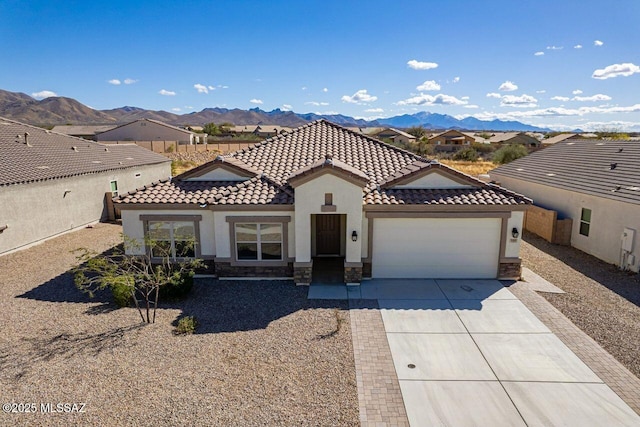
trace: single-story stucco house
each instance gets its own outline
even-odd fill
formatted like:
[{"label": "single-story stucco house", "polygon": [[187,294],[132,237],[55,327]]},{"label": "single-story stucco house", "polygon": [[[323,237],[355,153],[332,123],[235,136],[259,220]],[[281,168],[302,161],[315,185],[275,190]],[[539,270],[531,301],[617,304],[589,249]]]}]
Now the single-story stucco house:
[{"label": "single-story stucco house", "polygon": [[44,129],[0,118],[0,254],[7,253],[42,241],[60,234],[80,228],[107,218],[111,195],[129,191],[155,181],[171,177],[170,159],[132,144],[120,145],[106,145],[49,131]]},{"label": "single-story stucco house", "polygon": [[640,262],[640,141],[566,140],[490,171],[490,179],[532,198],[537,206],[558,211],[558,219],[572,218],[571,242],[572,246],[605,261],[638,272]]},{"label": "single-story stucco house", "polygon": [[100,142],[123,141],[175,141],[180,144],[206,143],[206,134],[197,134],[191,131],[164,123],[156,120],[148,119],[141,119],[118,126],[100,133],[96,133],[96,140]]},{"label": "single-story stucco house", "polygon": [[[178,258],[188,242],[195,242],[195,248],[182,255],[204,258],[217,276],[258,276],[293,277],[298,284],[311,283],[314,262],[330,256],[343,260],[343,278],[345,283],[359,283],[362,278],[515,278],[520,276],[519,251],[524,212],[531,200],[498,186],[485,183],[438,163],[324,120],[319,120],[203,165],[172,179],[122,195],[114,201],[121,210],[125,235],[143,241],[145,236],[164,241]],[[128,248],[130,254],[143,252],[145,248]]]}]

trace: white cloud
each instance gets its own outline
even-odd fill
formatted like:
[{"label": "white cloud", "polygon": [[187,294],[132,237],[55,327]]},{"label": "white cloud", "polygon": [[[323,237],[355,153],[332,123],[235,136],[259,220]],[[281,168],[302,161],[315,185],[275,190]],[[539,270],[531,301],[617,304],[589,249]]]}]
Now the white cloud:
[{"label": "white cloud", "polygon": [[562,50],[563,48],[564,47],[560,46],[550,45],[552,46],[547,46],[546,49],[549,50]]},{"label": "white cloud", "polygon": [[281,108],[284,111],[290,111],[292,110],[292,106],[289,104],[283,104]]},{"label": "white cloud", "polygon": [[407,64],[410,68],[417,70],[426,70],[433,69],[438,67],[438,63],[428,62],[424,62],[413,59],[413,60],[408,61]]},{"label": "white cloud", "polygon": [[248,102],[255,104],[263,104],[263,101],[259,99],[253,98],[255,99],[252,99]]},{"label": "white cloud", "polygon": [[590,102],[608,101],[612,99],[610,96],[602,94],[595,94],[597,95],[581,97],[583,96],[576,96],[572,99],[573,101]]},{"label": "white cloud", "polygon": [[180,112],[181,110],[181,108],[176,107],[171,109],[171,110],[175,112]]},{"label": "white cloud", "polygon": [[491,98],[495,98],[499,99],[503,96],[498,93],[488,93],[487,92],[486,97]]},{"label": "white cloud", "polygon": [[459,99],[465,100],[469,100],[471,98],[468,96],[464,96]]},{"label": "white cloud", "polygon": [[118,79],[112,79],[107,81],[109,82],[107,83],[114,85],[120,85],[121,83],[122,82]]},{"label": "white cloud", "polygon": [[327,102],[321,102],[313,101],[309,101],[304,103],[306,104],[304,105],[321,106],[327,106],[330,104]]},{"label": "white cloud", "polygon": [[306,88],[308,87],[305,86],[301,87],[302,92],[303,91],[306,91],[308,89]]},{"label": "white cloud", "polygon": [[582,49],[583,46],[580,44],[578,44],[574,46],[574,49]]},{"label": "white cloud", "polygon": [[42,99],[50,97],[54,97],[58,96],[55,92],[47,90],[42,90],[44,91],[36,92],[31,94],[32,96],[33,97],[37,99]]},{"label": "white cloud", "polygon": [[620,76],[630,76],[637,73],[640,73],[640,67],[632,63],[623,63],[619,64],[613,64],[608,66],[603,69],[597,69],[592,73],[592,78],[603,80]]},{"label": "white cloud", "polygon": [[502,120],[515,120],[537,117],[561,117],[582,116],[588,114],[603,114],[626,113],[635,113],[640,112],[640,103],[635,105],[624,107],[582,107],[575,109],[570,109],[562,107],[555,107],[540,109],[521,111],[513,111],[506,113],[500,113],[484,112],[473,115],[478,119],[487,120],[499,119]]},{"label": "white cloud", "polygon": [[474,109],[478,109],[479,107],[479,106],[474,104],[470,104],[468,105],[464,105],[463,108]]},{"label": "white cloud", "polygon": [[172,91],[164,90],[166,89],[161,89],[158,93],[165,96],[175,96],[176,94],[176,92]]},{"label": "white cloud", "polygon": [[433,95],[425,94],[421,94],[398,102],[397,105],[464,105],[468,104],[468,101],[461,100],[453,96],[443,94]]},{"label": "white cloud", "polygon": [[215,87],[211,85],[209,85],[207,86],[209,90],[215,90]]},{"label": "white cloud", "polygon": [[133,84],[137,82],[138,82],[138,80],[129,78],[127,78],[124,80],[124,84],[128,85]]},{"label": "white cloud", "polygon": [[512,82],[510,81],[506,81],[500,85],[498,89],[501,91],[514,91],[518,89],[518,86]]},{"label": "white cloud", "polygon": [[381,108],[371,108],[373,109],[368,109],[364,110],[365,112],[370,113],[382,113],[385,111]]},{"label": "white cloud", "polygon": [[366,89],[362,89],[357,91],[356,93],[351,96],[344,95],[341,99],[343,102],[359,104],[376,101],[378,98],[375,96],[368,94]]},{"label": "white cloud", "polygon": [[197,91],[199,93],[203,93],[208,94],[209,90],[210,89],[206,86],[198,83],[196,84],[193,85],[193,86]]},{"label": "white cloud", "polygon": [[420,85],[416,87],[417,90],[422,91],[437,91],[441,89],[441,86],[433,80],[429,81],[426,81]]},{"label": "white cloud", "polygon": [[194,107],[192,106],[186,106],[183,108],[188,109],[194,109]]},{"label": "white cloud", "polygon": [[227,89],[228,89],[228,86],[226,85],[218,85],[218,88]]},{"label": "white cloud", "polygon": [[575,95],[579,95],[583,93],[583,91],[579,89],[577,89],[571,92],[573,93],[571,94]]},{"label": "white cloud", "polygon": [[547,93],[546,92],[546,90],[537,90],[536,93],[541,94]]},{"label": "white cloud", "polygon": [[594,46],[603,46],[604,43],[603,42],[599,40],[595,40],[594,42]]},{"label": "white cloud", "polygon": [[324,87],[326,88],[323,88],[322,91],[326,93],[327,91],[328,93],[328,88]]},{"label": "white cloud", "polygon": [[542,51],[538,51],[533,54],[536,56],[543,56],[544,54],[544,52]]},{"label": "white cloud", "polygon": [[555,96],[551,98],[551,100],[555,100],[565,102],[570,100],[570,98],[569,97],[559,96]]},{"label": "white cloud", "polygon": [[537,106],[537,100],[535,97],[525,94],[519,96],[513,95],[506,95],[502,97],[501,102],[501,106],[517,107],[522,108],[533,107]]},{"label": "white cloud", "polygon": [[460,81],[460,77],[457,76],[453,78],[453,83],[458,83]]}]

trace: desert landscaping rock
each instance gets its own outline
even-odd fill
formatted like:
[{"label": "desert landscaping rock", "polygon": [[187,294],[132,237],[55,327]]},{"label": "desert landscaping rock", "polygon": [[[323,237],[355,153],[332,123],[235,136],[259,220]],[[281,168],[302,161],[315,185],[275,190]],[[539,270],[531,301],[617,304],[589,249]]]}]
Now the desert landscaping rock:
[{"label": "desert landscaping rock", "polygon": [[640,276],[634,273],[624,272],[583,252],[570,247],[553,245],[534,235],[527,234],[521,248],[521,254],[523,265],[563,290],[566,294],[540,293],[577,326],[591,337],[635,375],[640,378]]},{"label": "desert landscaping rock", "polygon": [[[134,308],[117,309],[106,292],[92,300],[77,291],[68,272],[75,262],[71,249],[85,245],[102,252],[120,242],[121,226],[98,223],[94,228],[68,234],[23,251],[0,257],[0,321],[3,326],[0,336],[0,402],[39,403],[86,403],[85,414],[0,413],[0,425],[285,425],[358,425],[358,403],[348,307],[345,301],[307,301],[307,290],[287,281],[236,282],[198,279],[187,301],[161,305],[155,325],[142,325]],[[181,315],[194,315],[200,324],[195,335],[174,336],[174,323]]]}]

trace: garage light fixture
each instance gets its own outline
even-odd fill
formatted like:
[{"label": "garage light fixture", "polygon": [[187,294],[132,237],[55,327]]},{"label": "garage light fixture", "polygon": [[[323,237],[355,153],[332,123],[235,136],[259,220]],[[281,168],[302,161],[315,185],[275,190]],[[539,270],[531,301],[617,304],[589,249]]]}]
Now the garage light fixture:
[{"label": "garage light fixture", "polygon": [[512,236],[515,240],[516,239],[519,237],[519,230],[515,227],[514,226],[512,230],[511,234],[512,232]]},{"label": "garage light fixture", "polygon": [[355,242],[357,241],[358,235],[356,230],[354,230],[351,235],[352,241]]}]

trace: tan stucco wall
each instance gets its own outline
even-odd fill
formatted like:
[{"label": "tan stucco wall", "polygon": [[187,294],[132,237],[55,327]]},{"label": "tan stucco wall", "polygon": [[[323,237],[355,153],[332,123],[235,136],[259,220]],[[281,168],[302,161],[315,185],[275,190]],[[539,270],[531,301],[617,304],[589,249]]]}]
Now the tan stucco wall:
[{"label": "tan stucco wall", "polygon": [[[617,201],[528,182],[491,173],[491,179],[500,182],[503,186],[533,199],[535,204],[545,208],[559,211],[558,219],[571,218],[573,222],[571,245],[581,250],[612,264],[619,265],[621,252],[621,240],[623,229],[627,227],[635,230],[635,235],[632,254],[635,255],[635,264],[630,268],[634,271],[638,271],[640,260],[640,205]],[[592,215],[589,237],[579,235],[581,208],[592,209]]]},{"label": "tan stucco wall", "polygon": [[[363,221],[362,206],[362,188],[331,174],[325,174],[301,185],[295,189],[295,246],[296,262],[311,262],[311,214],[323,214],[321,208],[325,201],[325,193],[333,193],[333,203],[336,207],[336,211],[329,213],[336,214],[346,214],[346,223],[345,258],[346,262],[361,262],[362,252]],[[350,236],[355,229],[359,237],[358,242],[353,242]]]},{"label": "tan stucco wall", "polygon": [[[0,235],[0,254],[9,252],[85,226],[105,218],[105,193],[110,191],[110,180],[118,180],[118,192],[122,194],[161,179],[167,179],[170,175],[170,162],[161,164],[145,166],[54,180],[0,187],[0,226],[9,226]],[[141,177],[134,177],[138,172]]]}]

